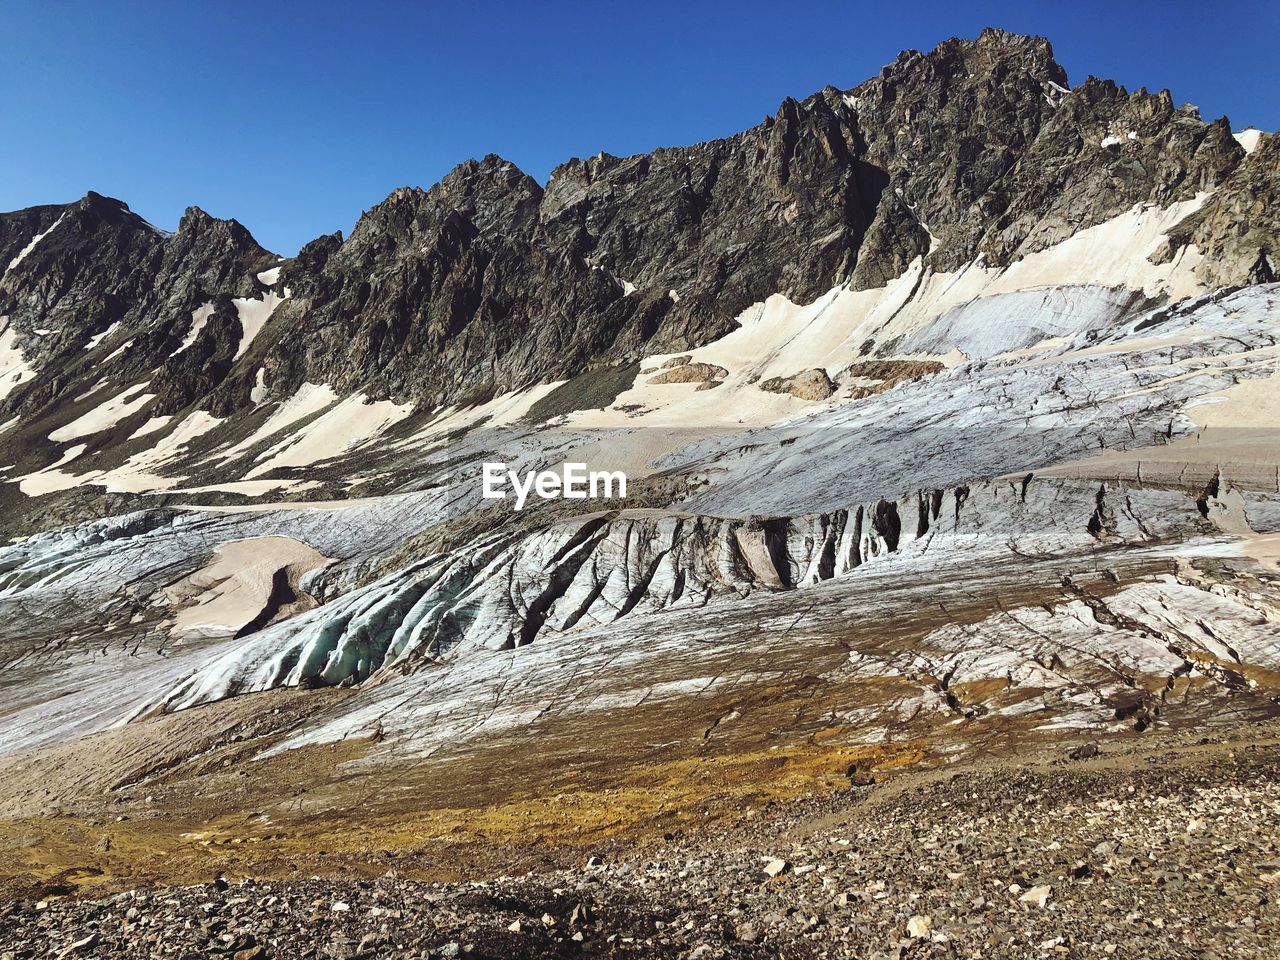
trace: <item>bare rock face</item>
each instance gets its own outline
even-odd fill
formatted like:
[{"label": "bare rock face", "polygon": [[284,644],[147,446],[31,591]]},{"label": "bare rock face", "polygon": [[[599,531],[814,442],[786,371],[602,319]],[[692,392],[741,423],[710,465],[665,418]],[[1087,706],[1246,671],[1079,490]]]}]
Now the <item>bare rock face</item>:
[{"label": "bare rock face", "polygon": [[803,400],[825,400],[834,394],[836,385],[823,369],[817,368],[800,372],[786,378],[772,378],[759,383],[760,390],[773,393],[786,393]]},{"label": "bare rock face", "polygon": [[[23,356],[35,368],[46,373],[7,398],[10,411],[34,412],[96,382],[105,374],[121,385],[151,377],[161,396],[159,412],[172,413],[199,397],[217,393],[228,407],[247,401],[247,384],[241,397],[234,388],[244,371],[232,371],[234,356],[243,332],[231,299],[261,297],[264,288],[254,276],[276,261],[238,222],[215,219],[197,208],[188,208],[175,234],[163,234],[119,202],[90,192],[81,201],[61,207],[42,207],[0,216],[0,259],[7,268],[0,279],[0,316],[7,316]],[[185,350],[177,350],[193,331],[193,312],[210,303],[214,311]]]},{"label": "bare rock face", "polygon": [[1272,134],[1260,137],[1257,147],[1247,156],[1197,212],[1184,221],[1171,233],[1163,256],[1171,258],[1192,243],[1206,258],[1198,271],[1211,286],[1274,282],[1280,247],[1276,240],[1280,235],[1280,136]]},{"label": "bare rock face", "polygon": [[725,368],[714,364],[699,362],[694,362],[670,366],[648,380],[650,384],[698,383],[703,384],[722,380],[728,372]]}]

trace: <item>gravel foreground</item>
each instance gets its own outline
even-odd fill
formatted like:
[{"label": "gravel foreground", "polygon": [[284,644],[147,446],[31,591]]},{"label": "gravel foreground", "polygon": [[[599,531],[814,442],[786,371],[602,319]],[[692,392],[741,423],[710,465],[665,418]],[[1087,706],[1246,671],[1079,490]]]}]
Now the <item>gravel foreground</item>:
[{"label": "gravel foreground", "polygon": [[429,884],[389,874],[377,880],[308,879],[271,883],[245,879],[87,899],[22,900],[0,905],[0,960],[41,957],[416,958],[439,957],[492,958],[604,956],[665,957],[1274,957],[1280,954],[1280,786],[1275,746],[1200,746],[1126,761],[1102,756],[1023,769],[982,769],[852,789],[846,794],[764,811],[743,825],[664,844],[655,850],[587,859],[577,868],[477,883]]}]

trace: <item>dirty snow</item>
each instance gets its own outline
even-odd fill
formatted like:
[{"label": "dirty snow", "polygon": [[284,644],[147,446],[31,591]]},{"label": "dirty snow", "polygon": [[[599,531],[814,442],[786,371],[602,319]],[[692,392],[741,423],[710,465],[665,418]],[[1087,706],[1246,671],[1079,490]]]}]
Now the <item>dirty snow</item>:
[{"label": "dirty snow", "polygon": [[367,403],[364,394],[355,394],[346,398],[311,423],[286,438],[262,455],[262,461],[244,477],[248,481],[276,469],[309,465],[338,456],[369,441],[408,416],[414,410],[412,402],[400,405],[389,400]]},{"label": "dirty snow", "polygon": [[232,541],[219,546],[208,563],[182,580],[166,588],[165,592],[172,603],[184,606],[176,615],[172,630],[175,637],[232,635],[250,623],[264,611],[271,599],[276,575],[283,570],[293,581],[306,572],[327,563],[328,559],[307,544],[288,536],[264,536]]},{"label": "dirty snow", "polygon": [[153,400],[155,395],[144,392],[150,381],[133,385],[69,423],[49,433],[49,439],[58,442],[76,439],[109,429],[142,409]]},{"label": "dirty snow", "polygon": [[230,448],[217,454],[218,459],[225,462],[249,450],[257,443],[270,437],[298,421],[314,415],[332,404],[339,398],[329,385],[304,382],[294,395],[280,405],[262,425],[249,436]]},{"label": "dirty snow", "polygon": [[286,290],[283,297],[272,291],[268,292],[263,299],[235,298],[233,300],[243,332],[233,360],[238,359],[245,353],[254,339],[269,319],[274,311],[288,296],[290,291]]}]

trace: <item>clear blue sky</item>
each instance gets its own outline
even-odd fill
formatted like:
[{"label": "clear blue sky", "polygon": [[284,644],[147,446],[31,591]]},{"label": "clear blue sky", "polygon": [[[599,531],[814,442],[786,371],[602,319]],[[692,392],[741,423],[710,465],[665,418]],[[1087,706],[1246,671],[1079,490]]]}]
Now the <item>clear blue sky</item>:
[{"label": "clear blue sky", "polygon": [[399,185],[431,185],[461,159],[498,152],[541,180],[563,159],[605,151],[621,155],[726,135],[756,123],[788,95],[802,97],[826,85],[854,86],[906,48],[928,49],[949,35],[974,36],[986,25],[1049,36],[1074,85],[1091,73],[1135,87],[1170,88],[1177,102],[1195,102],[1207,118],[1228,114],[1236,127],[1280,128],[1280,4],[1273,0],[1170,2],[845,2],[749,0],[730,2],[382,2],[193,0],[89,2],[0,0],[0,210],[73,200],[91,189],[121,198],[157,225],[172,230],[187,204],[242,221],[266,247],[287,255],[318,234],[350,229],[360,213]]}]

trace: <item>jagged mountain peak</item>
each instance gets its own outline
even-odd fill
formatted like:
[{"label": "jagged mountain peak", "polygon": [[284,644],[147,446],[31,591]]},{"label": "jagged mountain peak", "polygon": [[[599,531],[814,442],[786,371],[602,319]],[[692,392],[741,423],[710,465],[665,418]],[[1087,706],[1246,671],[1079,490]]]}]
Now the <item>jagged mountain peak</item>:
[{"label": "jagged mountain peak", "polygon": [[136,212],[123,200],[90,190],[80,199],[63,207],[62,211],[67,221],[78,224],[81,232],[88,233],[104,228],[132,232],[143,232],[151,237],[162,239],[171,235],[152,224]]},{"label": "jagged mountain peak", "polygon": [[[909,51],[852,91],[829,86],[803,100],[788,97],[761,124],[733,136],[626,157],[603,153],[559,165],[544,188],[514,163],[493,153],[461,162],[430,188],[400,187],[363,214],[350,235],[318,237],[283,268],[240,224],[191,207],[167,240],[150,231],[68,231],[54,243],[36,242],[30,267],[4,281],[14,294],[0,305],[17,330],[68,329],[83,342],[112,330],[149,332],[126,352],[132,374],[164,368],[166,414],[204,397],[219,416],[249,409],[253,383],[269,378],[269,395],[283,398],[307,383],[410,403],[422,410],[488,397],[658,353],[694,349],[735,329],[744,311],[778,294],[805,305],[838,287],[878,290],[912,270],[947,274],[974,263],[1006,267],[1142,203],[1165,207],[1212,191],[1246,197],[1251,182],[1266,179],[1267,140],[1244,165],[1244,151],[1223,121],[1206,124],[1164,92],[1129,91],[1093,77],[1071,90],[1047,40],[990,29],[973,39],[947,39],[928,52]],[[1193,242],[1190,231],[1170,230],[1168,257],[1190,242],[1231,261],[1223,276],[1245,276],[1274,228],[1241,232],[1235,207],[1198,229],[1215,234]],[[16,256],[61,213],[35,209],[0,220],[0,254]],[[10,406],[45,402],[60,390],[83,389],[64,379],[59,386],[20,386],[5,402]],[[247,356],[239,352],[245,322],[256,331],[270,289],[272,319]],[[52,339],[22,344],[37,366],[51,368]],[[134,218],[125,205],[102,197],[87,204],[107,216]],[[239,322],[232,300],[262,305]],[[199,361],[215,372],[202,381],[189,368]],[[192,315],[216,305],[196,334]]]},{"label": "jagged mountain peak", "polygon": [[[1062,71],[1064,82],[1066,78],[1065,70],[1056,61],[1053,46],[1047,37],[1040,35],[1023,34],[989,26],[981,31],[976,39],[970,42],[976,49],[993,58],[1014,57],[1039,63],[1051,70]],[[964,45],[967,41],[957,38],[955,42]]]},{"label": "jagged mountain peak", "polygon": [[1069,86],[1066,70],[1055,59],[1051,43],[1045,37],[1024,35],[988,27],[975,39],[953,37],[942,41],[927,53],[915,50],[905,50],[892,62],[883,67],[876,79],[888,81],[900,80],[920,71],[931,79],[953,78],[970,79],[999,75],[1015,75],[1020,72],[1037,80],[1048,80],[1064,87]]},{"label": "jagged mountain peak", "polygon": [[182,237],[190,235],[201,236],[210,236],[243,248],[254,248],[266,253],[246,227],[234,218],[219,218],[210,214],[198,206],[193,205],[186,208],[174,237]]},{"label": "jagged mountain peak", "polygon": [[540,184],[515,164],[493,153],[478,160],[473,158],[459,164],[429,189],[405,186],[395,189],[382,201],[363,213],[344,245],[344,256],[366,260],[371,256],[418,256],[435,249],[443,236],[451,248],[468,241],[462,238],[471,233],[498,238],[526,234],[536,225],[538,206],[544,193]]}]

